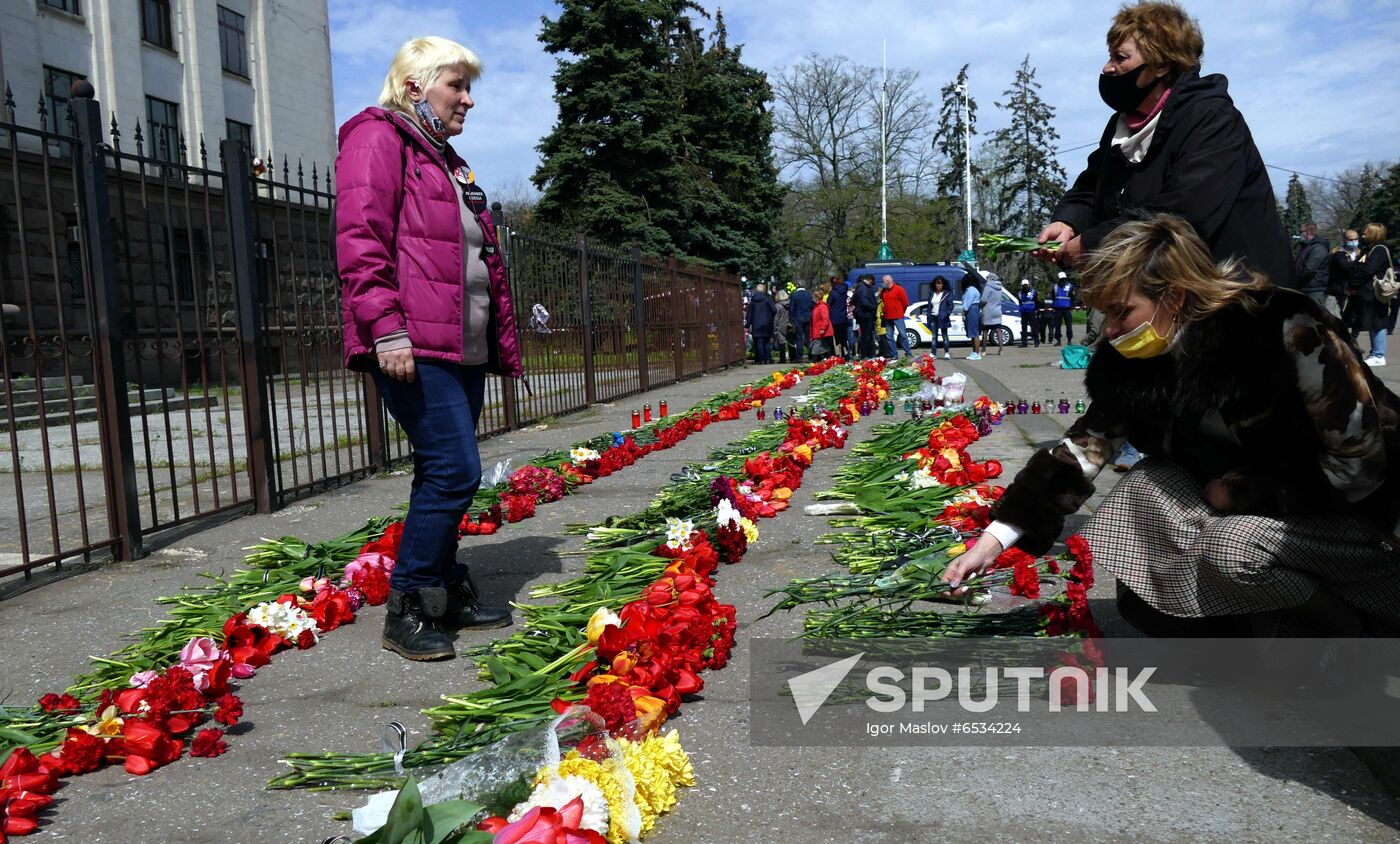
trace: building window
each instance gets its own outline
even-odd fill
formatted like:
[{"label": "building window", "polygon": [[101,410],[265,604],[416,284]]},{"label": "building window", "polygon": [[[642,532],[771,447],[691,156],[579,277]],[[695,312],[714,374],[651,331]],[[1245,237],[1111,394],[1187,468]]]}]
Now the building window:
[{"label": "building window", "polygon": [[240,142],[246,155],[251,155],[253,148],[253,129],[252,125],[233,120],[226,120],[226,138]]},{"label": "building window", "polygon": [[173,264],[170,270],[171,294],[186,306],[198,306],[196,299],[196,278],[201,282],[201,293],[206,284],[209,264],[209,251],[206,233],[203,229],[192,229],[163,227],[164,231],[170,238],[170,249],[166,254]]},{"label": "building window", "polygon": [[79,0],[40,0],[42,5],[75,15],[81,15]]},{"label": "building window", "polygon": [[250,77],[245,24],[245,17],[222,6],[218,6],[218,15],[222,69],[246,78]]},{"label": "building window", "polygon": [[48,115],[48,130],[60,134],[72,134],[73,131],[69,124],[69,111],[68,106],[72,86],[76,81],[86,79],[83,75],[57,68],[44,66],[45,82],[45,96]]},{"label": "building window", "polygon": [[148,146],[145,152],[148,157],[167,162],[180,162],[179,136],[178,134],[179,116],[177,104],[153,97],[146,97],[149,134],[147,140]]},{"label": "building window", "polygon": [[142,12],[142,39],[151,44],[168,49],[174,49],[170,0],[140,0]]}]

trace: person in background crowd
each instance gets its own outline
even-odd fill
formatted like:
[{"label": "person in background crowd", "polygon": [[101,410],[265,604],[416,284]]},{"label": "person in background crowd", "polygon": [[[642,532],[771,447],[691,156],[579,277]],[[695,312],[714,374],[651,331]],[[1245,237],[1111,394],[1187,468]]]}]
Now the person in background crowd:
[{"label": "person in background crowd", "polygon": [[1294,268],[1299,290],[1325,308],[1326,302],[1326,291],[1329,277],[1328,260],[1330,245],[1326,239],[1319,237],[1317,224],[1310,221],[1301,225],[1299,231],[1300,246]]},{"label": "person in background crowd", "polygon": [[1288,237],[1281,222],[1270,179],[1246,123],[1229,96],[1227,79],[1221,75],[1199,76],[1204,43],[1198,24],[1179,5],[1169,2],[1139,2],[1121,7],[1107,32],[1108,59],[1098,81],[1100,97],[1114,113],[1088,163],[1051,216],[1038,240],[1061,242],[1059,251],[1038,250],[1040,258],[1073,268],[1115,228],[1128,220],[1135,211],[1166,211],[1188,219],[1218,260],[1239,256],[1279,286],[1295,286]]},{"label": "person in background crowd", "polygon": [[857,326],[854,303],[856,285],[848,284],[847,289],[846,312],[846,346],[852,358],[856,357],[858,348],[857,343]]},{"label": "person in background crowd", "polygon": [[908,295],[901,286],[895,284],[891,275],[885,275],[882,279],[883,288],[881,292],[883,325],[886,333],[886,342],[891,346],[891,357],[896,347],[902,350],[903,357],[912,358],[909,338],[905,321],[905,312],[908,306]]},{"label": "person in background crowd", "polygon": [[1348,289],[1351,279],[1351,264],[1360,258],[1360,234],[1355,230],[1349,229],[1343,235],[1342,244],[1332,250],[1328,263],[1328,291],[1327,308],[1330,313],[1342,319],[1349,329],[1353,341],[1357,340],[1357,331],[1351,323],[1347,310],[1349,293]]},{"label": "person in background crowd", "polygon": [[381,646],[414,661],[455,657],[449,629],[502,627],[511,623],[510,609],[484,604],[466,566],[457,563],[458,527],[482,479],[475,427],[482,411],[487,373],[522,378],[521,357],[507,275],[484,191],[449,139],[462,133],[468,111],[476,104],[470,88],[482,69],[477,55],[461,45],[437,36],[406,41],[394,55],[376,107],[367,108],[340,127],[337,161],[336,256],[341,285],[345,365],[371,373],[388,410],[407,435],[414,451],[414,475],[387,607]]},{"label": "person in background crowd", "polygon": [[790,320],[789,295],[786,290],[779,289],[775,296],[774,341],[774,346],[778,353],[778,362],[784,364],[788,363],[788,352],[793,340],[791,336],[792,325]]},{"label": "person in background crowd", "polygon": [[965,331],[970,341],[972,350],[966,359],[973,361],[981,360],[981,291],[974,280],[969,276],[964,279],[964,288],[962,300],[965,325]]},{"label": "person in background crowd", "polygon": [[871,274],[863,274],[858,277],[852,301],[855,319],[859,332],[859,354],[862,359],[869,359],[875,357],[875,327],[880,301],[875,285],[875,277]]},{"label": "person in background crowd", "polygon": [[1053,340],[1056,346],[1061,346],[1062,328],[1065,344],[1073,344],[1074,337],[1073,322],[1073,287],[1065,271],[1059,271],[1054,287],[1052,301],[1053,312],[1052,316]]},{"label": "person in background crowd", "polygon": [[1372,368],[1386,366],[1386,323],[1389,303],[1378,300],[1373,283],[1392,267],[1392,259],[1388,248],[1384,242],[1387,235],[1386,226],[1373,222],[1364,227],[1361,234],[1361,253],[1359,259],[1349,264],[1350,278],[1348,284],[1349,299],[1347,324],[1355,331],[1368,333],[1370,337],[1370,353],[1364,362]]},{"label": "person in background crowd", "polygon": [[835,352],[835,341],[833,324],[830,319],[829,298],[832,292],[830,283],[826,283],[819,291],[813,310],[809,338],[811,342],[810,349],[810,358],[814,361],[820,361],[832,356]]},{"label": "person in background crowd", "polygon": [[833,276],[830,282],[830,291],[827,297],[828,310],[833,332],[834,353],[848,360],[853,357],[853,350],[850,341],[850,324],[848,298],[848,285],[843,279]]},{"label": "person in background crowd", "polygon": [[1019,305],[1019,311],[1022,322],[1020,346],[1025,349],[1028,345],[1028,339],[1034,336],[1034,343],[1037,348],[1042,344],[1040,337],[1034,326],[1037,320],[1037,313],[1040,308],[1040,296],[1028,279],[1022,279],[1020,289],[1018,293]]},{"label": "person in background crowd", "polygon": [[1108,455],[1127,437],[1147,446],[1150,457],[1115,486],[1080,530],[1098,565],[1118,579],[1121,615],[1144,632],[1156,636],[1392,636],[1400,626],[1400,476],[1392,470],[1400,456],[1400,399],[1357,359],[1353,347],[1312,299],[1274,286],[1236,258],[1216,263],[1207,245],[1185,220],[1164,214],[1116,228],[1091,255],[1083,275],[1083,300],[1106,314],[1105,335],[1085,373],[1091,404],[1057,445],[1037,451],[994,507],[994,521],[968,551],[950,563],[942,579],[960,590],[971,576],[987,570],[1006,546],[1041,555],[1061,536],[1065,519],[1088,500]]},{"label": "person in background crowd", "polygon": [[789,314],[795,338],[793,362],[803,362],[809,359],[808,352],[814,303],[811,294],[799,281],[797,288],[792,292],[789,303]]},{"label": "person in background crowd", "polygon": [[954,296],[948,288],[947,281],[941,276],[936,276],[933,281],[925,315],[927,324],[933,336],[932,351],[936,358],[938,354],[939,340],[941,335],[944,352],[943,359],[951,359],[951,345],[948,332],[951,327],[951,318],[954,308]]},{"label": "person in background crowd", "polygon": [[772,347],[777,307],[773,299],[766,291],[766,284],[758,283],[755,287],[748,306],[748,320],[754,341],[755,362],[759,364],[772,364]]},{"label": "person in background crowd", "polygon": [[1002,323],[1002,310],[1004,302],[1004,287],[997,277],[989,275],[981,297],[982,312],[981,317],[984,336],[983,348],[987,350],[994,339],[1000,356],[1003,352]]}]

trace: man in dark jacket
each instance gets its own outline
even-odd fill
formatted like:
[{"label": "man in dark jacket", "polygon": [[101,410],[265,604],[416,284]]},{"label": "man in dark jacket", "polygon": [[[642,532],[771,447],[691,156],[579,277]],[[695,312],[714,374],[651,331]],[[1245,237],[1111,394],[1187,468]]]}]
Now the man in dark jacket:
[{"label": "man in dark jacket", "polygon": [[748,322],[751,334],[754,340],[755,362],[759,364],[770,364],[775,320],[777,307],[773,299],[768,295],[764,284],[756,285],[748,306]]},{"label": "man in dark jacket", "polygon": [[[1042,251],[1041,256],[1074,267],[1114,229],[1136,212],[1170,212],[1188,220],[1219,259],[1239,257],[1280,287],[1296,287],[1287,235],[1280,220],[1271,183],[1246,122],[1229,97],[1226,77],[1217,74],[1201,77],[1198,70],[1205,44],[1194,21],[1178,8],[1162,4],[1146,13],[1136,7],[1124,6],[1109,32],[1110,58],[1100,79],[1100,94],[1115,111],[1086,167],[1055,210],[1039,240],[1062,242],[1059,254]],[[1137,31],[1148,17],[1162,17],[1153,26],[1155,50],[1148,52],[1140,48],[1148,39]]]},{"label": "man in dark jacket", "polygon": [[832,325],[834,345],[838,347],[837,353],[841,356],[848,359],[853,358],[852,351],[849,347],[849,329],[848,302],[849,290],[847,284],[844,280],[833,277],[831,291],[827,298],[830,320]]},{"label": "man in dark jacket", "polygon": [[878,293],[874,285],[875,279],[872,274],[863,274],[858,279],[853,298],[853,310],[860,333],[859,342],[859,352],[863,360],[875,357],[875,326],[879,305]]},{"label": "man in dark jacket", "polygon": [[790,294],[789,311],[790,319],[795,331],[795,362],[805,361],[808,357],[808,348],[814,302],[811,294],[799,284],[798,288]]},{"label": "man in dark jacket", "polygon": [[1295,273],[1300,291],[1308,295],[1324,307],[1329,274],[1327,264],[1330,245],[1326,239],[1319,237],[1317,224],[1310,221],[1300,226],[1299,234],[1301,245],[1295,263]]}]

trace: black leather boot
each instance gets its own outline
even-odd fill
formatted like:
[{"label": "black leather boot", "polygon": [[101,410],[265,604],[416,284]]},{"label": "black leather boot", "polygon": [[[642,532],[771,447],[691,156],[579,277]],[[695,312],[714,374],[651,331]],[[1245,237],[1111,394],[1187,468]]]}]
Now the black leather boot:
[{"label": "black leather boot", "polygon": [[388,610],[382,638],[383,647],[411,660],[426,661],[455,658],[456,653],[452,642],[439,626],[447,609],[447,590],[443,588],[428,588],[409,593],[391,590],[387,605]]},{"label": "black leather boot", "polygon": [[485,606],[480,600],[479,593],[468,573],[461,582],[447,585],[447,610],[443,618],[444,625],[450,629],[488,629],[504,627],[512,624],[512,614],[509,607]]}]

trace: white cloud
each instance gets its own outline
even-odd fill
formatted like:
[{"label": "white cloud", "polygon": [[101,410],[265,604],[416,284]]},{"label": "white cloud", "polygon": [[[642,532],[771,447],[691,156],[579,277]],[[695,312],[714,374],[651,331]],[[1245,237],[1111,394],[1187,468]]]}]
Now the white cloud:
[{"label": "white cloud", "polygon": [[[1096,79],[1105,54],[1104,33],[1121,0],[1045,0],[1035,3],[1002,0],[879,0],[854,5],[848,0],[704,0],[706,9],[723,8],[732,42],[744,44],[745,61],[773,74],[810,53],[842,54],[866,65],[879,65],[882,39],[887,41],[890,66],[916,68],[930,98],[968,62],[983,137],[1005,124],[1004,114],[993,106],[1028,52],[1046,100],[1057,108],[1056,124],[1064,148],[1097,141],[1108,115],[1096,92]],[[1388,0],[1185,0],[1206,36],[1205,73],[1225,73],[1237,105],[1246,118],[1267,164],[1326,175],[1368,160],[1400,157],[1396,142],[1400,89],[1393,66],[1400,35],[1400,5]],[[409,36],[431,31],[463,42],[481,54],[488,72],[474,89],[480,97],[458,146],[488,185],[517,183],[531,174],[539,161],[534,147],[556,120],[551,75],[556,64],[537,41],[540,15],[557,15],[557,7],[541,0],[429,7],[377,0],[331,0],[332,44],[335,66],[337,117],[342,121],[375,99],[394,48]],[[1061,160],[1073,176],[1090,150],[1067,152]],[[1274,184],[1281,190],[1288,174],[1274,171]]]}]

